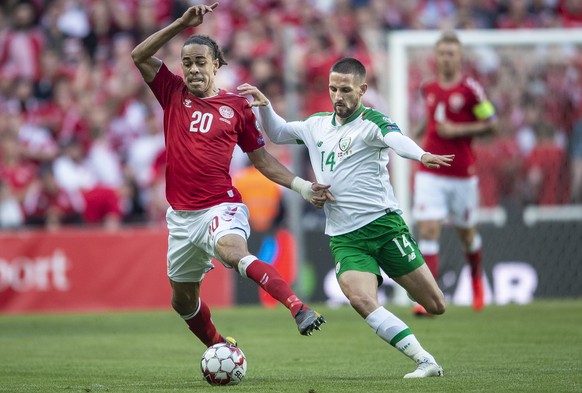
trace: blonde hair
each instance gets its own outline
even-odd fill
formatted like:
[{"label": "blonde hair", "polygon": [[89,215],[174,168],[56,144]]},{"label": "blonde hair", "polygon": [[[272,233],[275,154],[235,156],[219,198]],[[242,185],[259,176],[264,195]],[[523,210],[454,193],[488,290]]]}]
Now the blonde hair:
[{"label": "blonde hair", "polygon": [[453,43],[462,46],[460,39],[459,39],[457,34],[453,31],[448,30],[450,31],[444,31],[441,35],[439,39],[437,40],[436,45],[437,46],[442,43]]}]

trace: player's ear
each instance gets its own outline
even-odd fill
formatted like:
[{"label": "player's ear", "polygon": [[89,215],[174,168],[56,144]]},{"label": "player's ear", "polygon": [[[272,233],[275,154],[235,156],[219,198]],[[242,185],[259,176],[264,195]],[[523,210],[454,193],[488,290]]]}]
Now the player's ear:
[{"label": "player's ear", "polygon": [[216,75],[218,70],[220,67],[220,63],[218,59],[214,59],[212,63],[213,63],[213,74]]},{"label": "player's ear", "polygon": [[365,82],[360,85],[360,96],[363,96],[367,90],[368,88],[367,82],[366,84]]}]

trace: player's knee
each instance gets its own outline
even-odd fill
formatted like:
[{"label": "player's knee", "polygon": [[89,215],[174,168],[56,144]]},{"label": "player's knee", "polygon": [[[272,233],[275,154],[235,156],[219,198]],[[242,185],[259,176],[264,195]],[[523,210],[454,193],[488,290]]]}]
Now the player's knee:
[{"label": "player's knee", "polygon": [[375,299],[367,295],[361,294],[363,295],[357,294],[353,294],[349,296],[350,305],[359,313],[363,315],[367,315],[378,307],[377,302]]},{"label": "player's knee", "polygon": [[444,300],[444,297],[440,296],[436,297],[429,302],[429,304],[425,305],[424,306],[426,310],[430,313],[435,315],[439,315],[443,314],[446,310],[446,304]]},{"label": "player's knee", "polygon": [[171,303],[172,307],[175,311],[177,313],[180,315],[187,315],[193,313],[195,310],[195,306],[193,306],[182,301],[174,299],[173,298]]},{"label": "player's knee", "polygon": [[172,296],[171,304],[173,309],[180,315],[187,315],[191,314],[195,312],[198,306],[198,299],[193,295],[186,294],[184,293],[180,293],[174,292]]}]

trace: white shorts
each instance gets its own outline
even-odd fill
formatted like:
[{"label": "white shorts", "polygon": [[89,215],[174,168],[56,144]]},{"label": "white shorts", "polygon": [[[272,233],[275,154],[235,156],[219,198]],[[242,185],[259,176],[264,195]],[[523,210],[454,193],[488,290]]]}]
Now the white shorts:
[{"label": "white shorts", "polygon": [[413,217],[415,221],[436,221],[448,220],[455,226],[463,228],[468,228],[474,226],[476,222],[479,204],[478,178],[474,176],[469,178],[459,178],[447,176],[440,176],[424,172],[415,173],[414,190]]},{"label": "white shorts", "polygon": [[219,260],[227,267],[217,254],[215,250],[216,242],[223,236],[229,234],[238,234],[247,240],[250,234],[249,215],[247,207],[241,203],[224,203],[211,208],[195,211],[175,211],[171,207],[167,210],[166,219],[169,232],[167,260],[167,274],[170,279],[177,282],[200,282],[206,273],[214,268],[212,258]]}]

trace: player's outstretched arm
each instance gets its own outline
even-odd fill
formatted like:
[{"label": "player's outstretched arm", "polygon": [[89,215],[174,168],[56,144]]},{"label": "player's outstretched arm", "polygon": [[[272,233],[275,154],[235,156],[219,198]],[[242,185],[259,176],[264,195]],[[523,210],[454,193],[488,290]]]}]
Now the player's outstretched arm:
[{"label": "player's outstretched arm", "polygon": [[215,9],[220,3],[216,2],[209,6],[204,5],[189,7],[181,17],[177,19],[169,25],[151,35],[135,47],[131,53],[134,63],[140,71],[143,77],[146,82],[151,82],[154,78],[161,65],[162,61],[154,56],[161,48],[175,36],[187,28],[191,27],[195,27],[201,24],[205,15]]},{"label": "player's outstretched arm", "polygon": [[405,158],[416,160],[422,162],[423,165],[428,168],[438,168],[441,166],[450,166],[450,162],[454,159],[454,155],[434,155],[425,151],[410,138],[398,132],[390,132],[384,135],[384,140],[390,148],[391,148],[399,155]]}]

